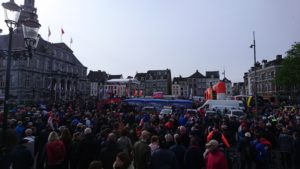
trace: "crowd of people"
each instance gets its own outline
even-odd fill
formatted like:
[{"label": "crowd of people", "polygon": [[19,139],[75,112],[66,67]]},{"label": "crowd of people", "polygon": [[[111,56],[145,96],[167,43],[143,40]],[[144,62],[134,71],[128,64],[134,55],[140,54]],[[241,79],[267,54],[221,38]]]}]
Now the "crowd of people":
[{"label": "crowd of people", "polygon": [[[8,122],[8,128],[5,132],[5,137],[1,134],[5,146],[1,146],[0,163],[2,169],[125,169],[229,169],[233,168],[250,169],[255,168],[260,169],[270,169],[275,166],[280,166],[291,169],[296,169],[300,167],[300,113],[299,108],[285,109],[281,108],[275,109],[268,107],[256,118],[246,118],[239,119],[220,116],[202,116],[180,112],[170,115],[160,116],[155,113],[151,114],[139,111],[120,104],[98,105],[96,103],[90,104],[81,100],[68,103],[58,103],[45,106],[26,106],[18,107],[9,113]],[[4,120],[0,118],[0,123]]]}]

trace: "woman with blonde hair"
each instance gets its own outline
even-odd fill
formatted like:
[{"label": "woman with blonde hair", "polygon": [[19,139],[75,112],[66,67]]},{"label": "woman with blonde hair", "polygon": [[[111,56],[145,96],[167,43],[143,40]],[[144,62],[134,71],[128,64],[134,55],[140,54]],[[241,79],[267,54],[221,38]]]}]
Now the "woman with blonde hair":
[{"label": "woman with blonde hair", "polygon": [[63,142],[65,147],[66,153],[63,164],[63,169],[69,169],[70,155],[72,141],[72,137],[70,132],[68,128],[65,127],[62,131],[60,136],[60,140]]},{"label": "woman with blonde hair", "polygon": [[48,138],[48,142],[46,145],[47,164],[47,169],[62,169],[62,165],[65,157],[66,152],[64,144],[59,138],[57,133],[54,131],[53,131],[49,134]]}]

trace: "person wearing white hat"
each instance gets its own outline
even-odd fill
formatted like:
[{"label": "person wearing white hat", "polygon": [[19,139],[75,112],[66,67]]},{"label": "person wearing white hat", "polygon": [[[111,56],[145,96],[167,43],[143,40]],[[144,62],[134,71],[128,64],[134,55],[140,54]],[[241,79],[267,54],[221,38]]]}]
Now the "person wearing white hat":
[{"label": "person wearing white hat", "polygon": [[246,132],[245,135],[245,137],[243,138],[238,146],[238,150],[240,153],[240,159],[241,169],[246,169],[244,168],[250,169],[252,168],[253,156],[252,157],[251,146],[251,138],[252,136],[250,132]]},{"label": "person wearing white hat", "polygon": [[25,135],[27,136],[23,138],[29,141],[25,144],[25,145],[29,151],[30,151],[32,156],[34,157],[35,156],[34,152],[35,152],[34,148],[35,142],[35,138],[32,134],[32,129],[29,128],[25,130]]}]

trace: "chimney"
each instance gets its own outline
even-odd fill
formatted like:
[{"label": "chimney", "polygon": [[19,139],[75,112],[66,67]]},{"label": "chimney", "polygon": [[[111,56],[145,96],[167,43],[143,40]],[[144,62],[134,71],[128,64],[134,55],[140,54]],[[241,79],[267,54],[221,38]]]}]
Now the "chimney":
[{"label": "chimney", "polygon": [[281,60],[282,59],[282,55],[276,55],[276,60]]},{"label": "chimney", "polygon": [[262,67],[265,68],[267,63],[267,60],[262,60]]}]

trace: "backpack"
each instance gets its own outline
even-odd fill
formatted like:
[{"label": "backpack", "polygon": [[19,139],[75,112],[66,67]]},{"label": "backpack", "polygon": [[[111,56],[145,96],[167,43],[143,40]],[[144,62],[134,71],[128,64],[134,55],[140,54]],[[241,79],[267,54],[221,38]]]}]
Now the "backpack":
[{"label": "backpack", "polygon": [[253,143],[252,141],[251,148],[251,153],[253,157],[256,161],[262,161],[266,159],[267,153],[267,145],[262,144],[260,141],[256,140]]}]

